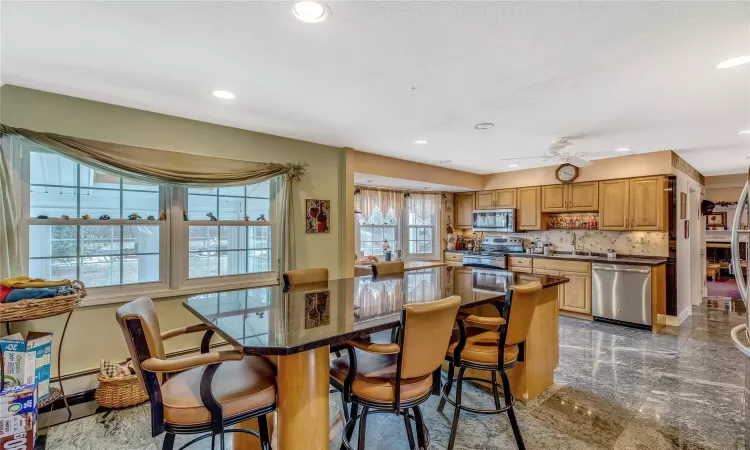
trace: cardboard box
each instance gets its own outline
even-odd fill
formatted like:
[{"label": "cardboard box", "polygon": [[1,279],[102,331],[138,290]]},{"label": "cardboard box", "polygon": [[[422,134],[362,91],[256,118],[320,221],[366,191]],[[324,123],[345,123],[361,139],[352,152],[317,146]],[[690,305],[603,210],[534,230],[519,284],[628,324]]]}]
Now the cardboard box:
[{"label": "cardboard box", "polygon": [[0,391],[0,450],[34,450],[36,438],[37,410],[36,385],[26,385],[16,386]]},{"label": "cardboard box", "polygon": [[0,349],[3,355],[4,378],[2,384],[3,389],[20,385],[37,384],[37,395],[40,400],[46,398],[50,393],[52,334],[43,332],[29,332],[25,339],[20,333],[0,338]]}]

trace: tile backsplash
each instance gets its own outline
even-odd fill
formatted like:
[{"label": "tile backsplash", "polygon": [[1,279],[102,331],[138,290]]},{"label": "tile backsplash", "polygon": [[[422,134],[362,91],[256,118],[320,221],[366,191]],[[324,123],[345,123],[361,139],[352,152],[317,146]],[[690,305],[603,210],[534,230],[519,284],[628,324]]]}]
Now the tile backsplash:
[{"label": "tile backsplash", "polygon": [[554,246],[554,251],[565,252],[571,252],[573,248],[571,241],[575,231],[578,250],[584,252],[605,253],[612,247],[618,254],[623,255],[668,256],[668,237],[666,232],[613,231],[587,230],[550,230],[508,234],[502,235],[507,237],[524,238],[526,247],[530,246],[532,241],[539,239]]}]

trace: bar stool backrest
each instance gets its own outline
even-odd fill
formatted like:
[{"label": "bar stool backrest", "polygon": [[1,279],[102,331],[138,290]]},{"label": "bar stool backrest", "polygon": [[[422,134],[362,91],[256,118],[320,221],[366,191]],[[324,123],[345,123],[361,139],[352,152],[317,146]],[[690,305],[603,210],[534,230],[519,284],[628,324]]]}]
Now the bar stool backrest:
[{"label": "bar stool backrest", "polygon": [[399,273],[403,273],[405,270],[403,261],[395,261],[393,262],[385,262],[374,264],[372,265],[373,275],[375,276],[391,274]]},{"label": "bar stool backrest", "polygon": [[[126,340],[136,374],[144,389],[150,395],[152,390],[147,387],[148,382],[140,364],[148,358],[166,359],[166,357],[159,322],[152,299],[143,297],[122,305],[116,312],[116,318],[121,327]],[[148,373],[149,378],[155,376],[160,385],[162,381],[161,374]],[[138,321],[141,326],[133,326],[132,320]],[[138,343],[145,344],[145,348],[141,348]]]},{"label": "bar stool backrest", "polygon": [[289,271],[283,274],[284,283],[286,286],[290,286],[315,282],[328,281],[329,276],[327,268],[312,268],[310,269],[302,269]]},{"label": "bar stool backrest", "polygon": [[451,337],[454,324],[462,299],[458,296],[453,296],[442,300],[427,303],[406,305],[402,312],[402,356],[401,379],[422,377],[432,373],[441,366]]},{"label": "bar stool backrest", "polygon": [[528,284],[513,286],[510,292],[510,311],[507,318],[507,333],[505,341],[506,346],[518,344],[526,340],[537,304],[538,304],[542,288],[540,282],[536,282]]}]

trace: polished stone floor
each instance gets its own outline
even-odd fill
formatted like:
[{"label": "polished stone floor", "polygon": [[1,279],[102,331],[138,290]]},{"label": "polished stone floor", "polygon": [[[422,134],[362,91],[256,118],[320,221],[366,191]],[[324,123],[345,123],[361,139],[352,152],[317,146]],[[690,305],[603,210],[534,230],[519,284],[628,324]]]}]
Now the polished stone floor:
[{"label": "polished stone floor", "polygon": [[[645,331],[563,317],[560,321],[560,367],[556,372],[555,387],[526,405],[517,404],[517,417],[528,449],[572,450],[612,449],[617,450],[659,450],[664,449],[709,450],[746,450],[744,421],[746,358],[733,347],[729,333],[732,327],[743,322],[745,314],[741,302],[731,304],[741,312],[696,307],[693,315],[678,328],[671,328],[658,336]],[[128,410],[102,413],[50,428],[45,450],[160,449],[162,437],[149,437],[149,412],[142,406]],[[465,413],[461,418],[455,449],[515,449],[515,442],[506,416],[483,416]],[[380,414],[368,419],[367,450],[408,449],[402,417]],[[433,397],[423,408],[430,433],[430,448],[445,449],[448,440],[453,408],[448,404],[443,413],[436,412],[437,398]],[[491,396],[482,387],[466,387],[464,399],[480,407],[492,407]],[[207,445],[190,447],[205,450]],[[339,448],[336,440],[330,448]]]}]

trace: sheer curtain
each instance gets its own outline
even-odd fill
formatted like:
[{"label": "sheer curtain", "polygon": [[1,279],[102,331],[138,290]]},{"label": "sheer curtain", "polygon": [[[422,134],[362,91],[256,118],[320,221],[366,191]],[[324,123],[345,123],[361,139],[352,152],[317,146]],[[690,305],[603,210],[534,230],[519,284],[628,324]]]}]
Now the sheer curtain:
[{"label": "sheer curtain", "polygon": [[0,146],[0,279],[23,274],[23,266],[17,232],[17,227],[15,205],[15,198],[13,192],[10,175],[2,148]]},{"label": "sheer curtain", "polygon": [[404,208],[404,192],[400,191],[359,187],[360,191],[358,195],[358,202],[360,210],[365,218],[369,218],[376,207],[385,215],[391,208],[395,211],[398,218]]},{"label": "sheer curtain", "polygon": [[439,211],[441,203],[441,199],[439,194],[423,194],[411,193],[407,199],[406,204],[410,211],[415,213],[417,217],[423,220],[426,220],[434,215]]}]

